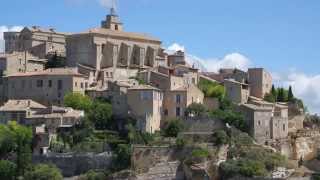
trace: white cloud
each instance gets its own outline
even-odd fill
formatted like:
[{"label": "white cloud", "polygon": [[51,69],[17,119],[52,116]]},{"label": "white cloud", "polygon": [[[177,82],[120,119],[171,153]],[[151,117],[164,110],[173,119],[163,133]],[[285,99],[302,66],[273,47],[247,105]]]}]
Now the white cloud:
[{"label": "white cloud", "polygon": [[[186,53],[186,61],[191,65],[193,65],[198,68],[202,71],[218,72],[220,68],[237,68],[243,70],[247,70],[250,65],[252,65],[252,63],[249,58],[239,53],[231,53],[224,56],[226,57],[220,58],[210,58],[206,59],[190,54]],[[184,51],[185,51],[185,47],[184,46],[177,43],[174,43],[168,47],[166,52],[170,54],[173,54],[171,53],[179,50]]]},{"label": "white cloud", "polygon": [[13,31],[20,31],[24,28],[21,26],[14,26],[10,27],[6,26],[0,26],[0,52],[4,52],[5,47],[3,34],[4,32]]},{"label": "white cloud", "polygon": [[294,93],[296,97],[303,99],[308,108],[311,113],[316,113],[320,114],[320,95],[319,91],[320,87],[320,74],[312,75],[308,75],[304,73],[299,72],[295,69],[291,69],[285,74],[278,74],[279,78],[275,80],[275,83],[279,86],[287,87],[291,85],[293,89],[293,93]]}]

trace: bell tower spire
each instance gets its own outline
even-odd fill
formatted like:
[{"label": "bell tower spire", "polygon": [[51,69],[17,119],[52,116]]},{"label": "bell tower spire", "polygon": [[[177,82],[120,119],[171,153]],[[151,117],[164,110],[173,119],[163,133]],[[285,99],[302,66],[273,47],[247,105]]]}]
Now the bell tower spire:
[{"label": "bell tower spire", "polygon": [[106,20],[102,21],[101,26],[103,28],[104,28],[116,31],[122,31],[123,29],[123,23],[121,23],[120,19],[116,12],[116,0],[112,0],[112,6],[110,10],[110,14],[106,16]]}]

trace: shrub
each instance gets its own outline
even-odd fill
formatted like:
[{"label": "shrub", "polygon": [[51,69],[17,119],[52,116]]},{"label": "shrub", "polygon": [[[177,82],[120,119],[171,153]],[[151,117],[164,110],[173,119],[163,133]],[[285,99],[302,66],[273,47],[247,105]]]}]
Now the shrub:
[{"label": "shrub", "polygon": [[221,146],[219,145],[224,145],[229,143],[230,141],[230,139],[226,132],[223,130],[219,130],[213,133],[213,141],[215,144]]},{"label": "shrub", "polygon": [[79,179],[80,180],[106,180],[107,178],[106,174],[102,172],[98,172],[91,170],[89,171],[85,174],[80,176]]},{"label": "shrub", "polygon": [[187,107],[187,108],[185,112],[186,114],[186,116],[197,116],[197,117],[205,115],[207,111],[207,108],[202,104],[197,103],[193,103],[191,104]]},{"label": "shrub", "polygon": [[198,84],[199,89],[202,90],[205,96],[205,97],[220,98],[224,98],[225,92],[225,87],[215,82],[209,81],[210,80],[201,79]]},{"label": "shrub", "polygon": [[15,164],[9,161],[4,160],[0,160],[0,179],[7,180],[14,180],[16,175],[16,168],[17,168]]},{"label": "shrub", "polygon": [[27,171],[24,177],[25,180],[62,180],[63,178],[59,169],[58,169],[53,165],[43,164],[39,164],[35,166],[29,171]]},{"label": "shrub", "polygon": [[192,151],[192,157],[197,158],[207,158],[209,155],[209,151],[206,149],[199,148]]},{"label": "shrub", "polygon": [[87,96],[80,93],[69,93],[65,95],[64,100],[64,104],[68,107],[72,107],[73,109],[82,110],[86,111],[87,112],[91,109],[92,105],[92,100]]},{"label": "shrub", "polygon": [[169,137],[177,137],[179,133],[183,130],[184,126],[181,120],[179,119],[174,119],[169,121],[168,121],[166,125],[165,124],[164,132],[164,136]]}]

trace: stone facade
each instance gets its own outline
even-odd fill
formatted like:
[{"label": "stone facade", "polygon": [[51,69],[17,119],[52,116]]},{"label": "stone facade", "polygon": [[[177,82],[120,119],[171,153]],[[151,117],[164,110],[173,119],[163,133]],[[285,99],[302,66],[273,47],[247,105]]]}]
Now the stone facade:
[{"label": "stone facade", "polygon": [[240,111],[244,114],[246,123],[248,126],[250,135],[255,138],[258,143],[263,144],[268,142],[271,140],[277,140],[287,138],[289,130],[288,119],[288,107],[286,106],[264,102],[262,101],[250,100],[248,104],[244,104],[240,105]]},{"label": "stone facade", "polygon": [[10,75],[15,73],[26,72],[43,71],[45,66],[46,60],[44,59],[40,59],[27,52],[14,52],[10,54],[5,54],[2,56],[0,56],[0,77]]},{"label": "stone facade", "polygon": [[20,32],[4,32],[4,38],[6,42],[6,53],[11,53],[15,51],[27,51],[36,56],[40,58],[45,58],[48,54],[52,53],[56,53],[60,55],[65,55],[65,41],[66,33],[61,33],[57,32],[53,29],[44,29],[37,26],[34,26],[30,28],[26,27]]},{"label": "stone facade", "polygon": [[166,90],[164,93],[164,119],[169,120],[167,119],[178,118],[183,118],[185,115],[185,111],[188,106],[193,103],[198,103],[203,104],[204,96],[203,92],[194,85],[191,85],[187,86],[182,86],[179,88],[170,90]]},{"label": "stone facade", "polygon": [[248,71],[250,90],[250,96],[252,96],[263,99],[266,94],[271,92],[272,84],[272,78],[271,74],[264,69],[262,68],[250,68]]},{"label": "stone facade", "polygon": [[236,104],[240,104],[247,103],[249,96],[249,91],[250,93],[249,86],[250,85],[243,83],[241,83],[232,79],[227,79],[223,81],[225,82],[224,83],[226,94],[226,98],[230,100],[232,102]]},{"label": "stone facade", "polygon": [[62,105],[64,97],[67,93],[72,92],[76,92],[84,94],[87,86],[88,86],[87,79],[84,75],[78,74],[77,69],[67,68],[59,68],[55,69],[48,69],[44,71],[35,72],[19,73],[14,74],[4,77],[4,81],[1,87],[2,93],[1,92],[2,97],[1,99],[5,101],[9,99],[31,99],[36,101],[42,104],[49,105]]},{"label": "stone facade", "polygon": [[[123,79],[136,76],[139,69],[154,67],[162,61],[163,52],[161,48],[161,41],[157,39],[144,34],[125,32],[123,30],[123,26],[115,12],[114,11],[109,15],[107,16],[106,20],[102,22],[102,27],[91,29],[88,31],[71,35],[67,37],[67,52],[68,66],[75,67],[80,65],[92,68],[95,74],[95,80],[108,79],[114,80],[120,77]],[[99,79],[98,74],[103,71],[103,76],[106,75],[105,78]],[[106,73],[110,75],[108,77]]]},{"label": "stone facade", "polygon": [[127,98],[128,96],[129,113],[134,116],[133,117],[137,119],[137,125],[138,129],[144,132],[155,133],[153,132],[160,131],[160,125],[162,117],[163,105],[163,93],[158,89],[151,86],[143,86],[139,85],[141,86],[136,86],[128,89],[128,93]]}]

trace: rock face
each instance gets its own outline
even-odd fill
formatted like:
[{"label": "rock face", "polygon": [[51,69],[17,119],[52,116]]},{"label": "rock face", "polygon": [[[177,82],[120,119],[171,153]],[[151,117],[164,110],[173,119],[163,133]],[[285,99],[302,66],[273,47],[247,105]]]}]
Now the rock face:
[{"label": "rock face", "polygon": [[274,147],[282,154],[286,156],[291,159],[298,160],[302,159],[305,160],[310,160],[315,158],[319,155],[320,145],[320,132],[317,130],[300,130],[292,136],[287,139],[282,140],[274,144]]},{"label": "rock face", "polygon": [[156,180],[154,179],[161,180],[173,180],[171,179],[179,180],[183,180],[183,173],[179,173],[178,168],[180,166],[180,162],[179,161],[176,161],[172,162],[164,162],[156,164],[154,167],[150,168],[148,172],[143,174],[137,175],[137,180]]},{"label": "rock face", "polygon": [[106,169],[110,167],[112,161],[112,157],[111,153],[105,153],[95,154],[91,153],[87,153],[81,154],[73,153],[57,154],[53,153],[46,155],[34,155],[32,161],[33,159],[33,163],[50,163],[56,165],[62,172],[62,173],[65,177],[69,177],[81,174],[87,172],[88,170],[95,169]]}]

